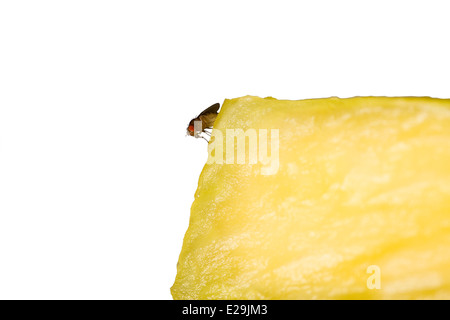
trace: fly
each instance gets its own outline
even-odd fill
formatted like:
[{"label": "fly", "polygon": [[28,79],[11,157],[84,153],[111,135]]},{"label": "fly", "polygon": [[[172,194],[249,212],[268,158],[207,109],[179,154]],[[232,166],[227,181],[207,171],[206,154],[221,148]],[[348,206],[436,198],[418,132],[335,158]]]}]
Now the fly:
[{"label": "fly", "polygon": [[216,103],[203,111],[195,118],[190,121],[187,128],[187,135],[192,136],[196,138],[202,138],[208,142],[208,140],[201,134],[204,133],[211,137],[211,132],[206,129],[212,129],[215,120],[218,114],[218,111],[220,107],[220,103]]}]

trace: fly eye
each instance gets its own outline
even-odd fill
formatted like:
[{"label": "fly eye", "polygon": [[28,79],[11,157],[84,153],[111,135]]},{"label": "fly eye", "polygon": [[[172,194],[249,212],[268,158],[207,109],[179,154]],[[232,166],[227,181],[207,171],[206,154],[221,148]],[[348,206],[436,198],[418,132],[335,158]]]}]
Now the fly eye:
[{"label": "fly eye", "polygon": [[194,132],[194,126],[192,125],[191,124],[188,128],[189,132]]}]

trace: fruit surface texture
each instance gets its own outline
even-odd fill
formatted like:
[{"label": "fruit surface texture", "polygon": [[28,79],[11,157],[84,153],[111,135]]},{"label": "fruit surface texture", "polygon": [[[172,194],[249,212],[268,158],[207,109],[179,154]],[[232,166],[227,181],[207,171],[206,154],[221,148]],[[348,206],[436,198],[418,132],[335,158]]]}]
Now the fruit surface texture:
[{"label": "fruit surface texture", "polygon": [[[213,136],[209,144],[208,161],[200,176],[178,264],[176,278],[171,290],[174,299],[450,299],[450,100],[424,97],[367,97],[314,99],[296,101],[247,96],[225,101],[214,124]],[[239,157],[239,138],[230,138],[231,133],[244,132],[244,157]],[[259,153],[265,143],[271,163]]]}]

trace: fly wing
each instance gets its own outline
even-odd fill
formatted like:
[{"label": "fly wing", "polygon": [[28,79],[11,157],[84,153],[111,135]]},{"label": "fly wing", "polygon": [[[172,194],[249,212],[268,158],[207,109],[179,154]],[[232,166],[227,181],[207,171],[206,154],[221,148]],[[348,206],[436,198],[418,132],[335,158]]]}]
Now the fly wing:
[{"label": "fly wing", "polygon": [[212,128],[216,118],[218,114],[216,113],[210,113],[203,115],[199,116],[199,118],[202,122],[202,129],[208,128]]},{"label": "fly wing", "polygon": [[217,113],[220,107],[220,104],[218,103],[216,103],[212,105],[200,113],[199,116],[204,115],[211,113]]}]

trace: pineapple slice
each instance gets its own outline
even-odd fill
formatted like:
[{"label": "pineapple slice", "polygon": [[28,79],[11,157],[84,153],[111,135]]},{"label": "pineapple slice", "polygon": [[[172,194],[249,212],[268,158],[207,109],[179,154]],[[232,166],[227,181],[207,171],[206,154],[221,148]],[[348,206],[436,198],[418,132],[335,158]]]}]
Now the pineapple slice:
[{"label": "pineapple slice", "polygon": [[174,299],[450,299],[450,100],[421,97],[359,97],[343,99],[334,98],[293,101],[247,96],[225,101],[214,125],[208,160],[201,174],[191,211],[191,218],[180,255],[175,282],[171,290]]}]

